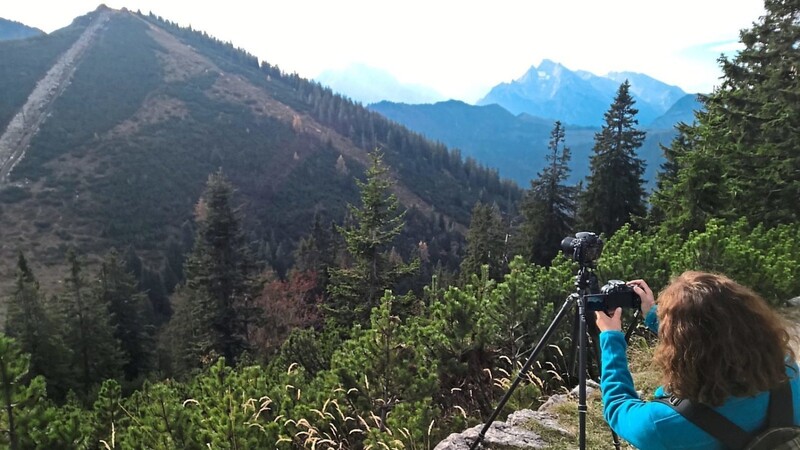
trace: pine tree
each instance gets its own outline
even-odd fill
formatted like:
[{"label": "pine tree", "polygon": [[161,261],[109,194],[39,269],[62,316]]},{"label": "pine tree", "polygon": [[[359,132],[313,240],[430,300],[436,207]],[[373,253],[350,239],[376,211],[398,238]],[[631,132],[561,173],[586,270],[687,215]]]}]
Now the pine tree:
[{"label": "pine tree", "polygon": [[766,0],[765,4],[766,14],[739,35],[744,48],[732,59],[722,56],[719,61],[723,72],[721,85],[711,94],[703,98],[706,111],[697,115],[697,123],[686,133],[694,138],[690,151],[676,152],[679,174],[672,184],[660,186],[656,197],[665,211],[666,227],[687,233],[692,230],[702,229],[709,218],[733,219],[746,216],[752,225],[762,223],[769,226],[785,223],[794,223],[799,219],[796,201],[800,196],[800,158],[796,155],[800,144],[800,79],[798,75],[800,36],[800,4],[795,0]]},{"label": "pine tree", "polygon": [[370,152],[371,164],[366,173],[366,181],[355,180],[361,192],[361,208],[348,204],[348,211],[353,220],[349,224],[335,228],[345,241],[349,262],[331,269],[328,291],[330,296],[324,308],[338,323],[348,329],[354,324],[368,325],[371,309],[377,305],[385,290],[393,287],[398,280],[416,270],[418,263],[393,263],[389,257],[392,242],[400,233],[404,226],[404,213],[398,213],[399,203],[395,195],[389,193],[391,182],[388,177],[388,168],[383,162],[383,157],[380,151]]},{"label": "pine tree", "polygon": [[62,399],[68,388],[65,383],[67,378],[66,370],[68,351],[60,341],[53,319],[47,311],[44,296],[40,291],[40,286],[21,251],[18,258],[16,281],[11,295],[8,299],[5,331],[8,336],[15,339],[21,351],[30,355],[30,373],[34,376],[43,374],[50,386],[51,398]]},{"label": "pine tree", "polygon": [[186,282],[175,296],[175,311],[172,327],[179,342],[174,343],[181,359],[193,366],[199,365],[204,358],[210,355],[223,356],[232,365],[247,347],[247,324],[257,312],[249,308],[254,288],[252,276],[253,264],[242,233],[239,219],[232,203],[233,188],[220,170],[209,177],[205,191],[196,208],[197,233],[192,251],[185,264]]},{"label": "pine tree", "polygon": [[74,250],[70,249],[67,256],[70,274],[64,279],[64,290],[58,300],[61,306],[64,323],[64,342],[71,351],[72,361],[71,365],[77,373],[77,382],[82,393],[87,395],[96,384],[110,378],[116,378],[120,375],[122,362],[122,353],[119,342],[115,337],[108,303],[90,291],[84,276],[82,264]]},{"label": "pine tree", "polygon": [[[648,224],[653,225],[658,224],[669,232],[686,234],[691,230],[702,229],[707,221],[712,217],[711,211],[720,211],[720,207],[727,202],[723,178],[723,171],[719,160],[707,158],[695,159],[703,154],[698,151],[701,140],[697,127],[681,124],[677,126],[678,134],[667,148],[662,146],[665,159],[657,178],[657,186],[651,198],[652,207],[648,217]],[[691,162],[694,169],[693,174],[681,169],[681,165]],[[691,183],[691,188],[685,189],[687,183]]]},{"label": "pine tree", "polygon": [[394,308],[392,304],[397,298],[387,291],[371,313],[371,326],[366,330],[361,330],[351,339],[344,342],[340,350],[333,354],[331,365],[332,372],[338,375],[344,389],[352,392],[350,404],[356,407],[356,415],[366,417],[377,416],[376,427],[382,432],[390,432],[398,427],[405,427],[418,434],[435,416],[431,400],[438,386],[438,363],[432,351],[432,347],[426,344],[431,329],[424,329],[425,320],[410,319],[404,323],[401,318],[391,313]]},{"label": "pine tree", "polygon": [[570,173],[570,149],[564,145],[565,131],[561,123],[557,121],[551,134],[546,159],[549,164],[538,174],[538,178],[531,181],[531,187],[524,198],[521,209],[524,219],[521,229],[520,241],[522,245],[520,252],[526,259],[542,266],[548,265],[559,252],[561,240],[571,232],[574,225],[576,202],[576,187],[564,185]]},{"label": "pine tree", "polygon": [[497,208],[477,202],[473,209],[470,224],[466,238],[467,244],[465,256],[460,266],[462,283],[468,281],[472,275],[481,273],[483,265],[488,265],[489,277],[495,280],[501,279],[506,270],[506,238],[502,218]]},{"label": "pine tree", "polygon": [[633,218],[642,217],[646,214],[644,183],[643,177],[645,165],[642,159],[638,158],[636,152],[641,146],[645,137],[645,132],[636,129],[638,109],[634,108],[635,101],[629,92],[630,84],[626,80],[619,88],[616,96],[609,110],[604,114],[605,122],[600,132],[595,134],[594,154],[591,158],[591,174],[588,178],[588,184],[580,199],[579,215],[582,228],[609,236]]},{"label": "pine tree", "polygon": [[95,294],[103,304],[107,304],[111,313],[114,336],[120,343],[124,361],[123,368],[126,380],[133,380],[147,373],[152,365],[152,336],[153,330],[151,309],[147,297],[136,288],[136,282],[132,274],[126,270],[116,251],[112,251],[102,264],[95,287]]},{"label": "pine tree", "polygon": [[335,263],[335,251],[331,231],[322,225],[320,214],[315,214],[313,226],[310,235],[303,239],[302,238],[294,255],[295,263],[294,269],[301,272],[314,272],[318,283],[317,292],[321,295],[326,292],[329,278],[328,274],[330,269]]},{"label": "pine tree", "polygon": [[11,338],[0,335],[0,395],[2,402],[0,409],[0,422],[3,428],[0,432],[0,443],[7,444],[9,449],[14,450],[24,448],[31,448],[27,443],[27,436],[31,431],[30,426],[36,422],[36,417],[30,417],[42,413],[34,409],[36,403],[43,400],[45,396],[45,384],[42,377],[36,377],[29,381],[30,355],[22,352],[18,344]]},{"label": "pine tree", "polygon": [[720,118],[721,131],[711,124],[711,132],[724,143],[730,167],[727,177],[730,182],[732,208],[741,215],[765,224],[794,223],[800,218],[796,204],[800,194],[800,159],[797,152],[800,147],[800,53],[800,4],[795,0],[765,0],[766,14],[749,29],[742,31],[740,39],[744,47],[732,61],[723,56],[720,60],[723,73],[722,84],[707,101],[709,116]]}]

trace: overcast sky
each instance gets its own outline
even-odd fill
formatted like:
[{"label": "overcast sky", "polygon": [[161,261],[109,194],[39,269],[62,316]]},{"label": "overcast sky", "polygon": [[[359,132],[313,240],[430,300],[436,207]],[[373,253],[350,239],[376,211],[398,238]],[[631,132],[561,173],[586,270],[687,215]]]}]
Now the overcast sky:
[{"label": "overcast sky", "polygon": [[[446,96],[472,103],[498,83],[514,80],[545,58],[558,62],[572,70],[586,70],[601,76],[610,71],[641,72],[690,92],[710,92],[721,74],[716,57],[736,49],[740,30],[751,26],[764,12],[762,0],[481,0],[406,0],[400,1],[366,0],[226,0],[221,2],[173,0],[108,0],[106,6],[151,12],[171,21],[191,26],[243,49],[285,70],[312,79],[326,69],[342,69],[354,62],[389,71],[401,82],[427,85]],[[88,0],[3,0],[0,4],[0,16],[49,32],[68,25],[74,18],[95,9],[100,2]]]}]

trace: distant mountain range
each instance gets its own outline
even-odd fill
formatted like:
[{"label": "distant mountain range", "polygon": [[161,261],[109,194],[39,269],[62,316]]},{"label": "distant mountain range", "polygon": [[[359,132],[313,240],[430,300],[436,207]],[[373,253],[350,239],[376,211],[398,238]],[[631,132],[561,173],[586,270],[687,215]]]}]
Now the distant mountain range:
[{"label": "distant mountain range", "polygon": [[30,27],[18,22],[0,18],[0,41],[9,40],[22,39],[34,36],[42,35],[46,34],[43,31],[37,28]]},{"label": "distant mountain range", "polygon": [[628,72],[613,72],[604,77],[598,76],[586,71],[572,71],[560,64],[549,60],[544,60],[538,67],[533,66],[521,77],[509,83],[502,83],[492,88],[488,94],[477,102],[477,105],[499,104],[514,114],[524,113],[552,120],[559,120],[567,124],[589,126],[600,126],[603,122],[603,115],[608,109],[620,85],[627,79],[631,85],[631,92],[638,103],[634,106],[639,110],[638,117],[640,125],[647,126],[664,114],[677,102],[688,94],[675,86],[671,86],[643,74]]},{"label": "distant mountain range", "polygon": [[[484,165],[498,169],[500,176],[511,179],[525,188],[544,166],[549,137],[555,122],[524,113],[515,115],[499,105],[474,106],[458,101],[448,101],[429,105],[412,105],[387,102],[372,104],[369,108],[431,139],[439,141],[452,148],[460,149],[463,156],[472,158]],[[571,183],[582,182],[589,173],[589,158],[592,153],[595,132],[601,131],[599,127],[566,125],[566,145],[572,150]],[[673,121],[669,127],[657,128],[643,128],[647,133],[647,138],[637,154],[647,163],[645,178],[650,189],[654,186],[656,175],[663,160],[660,144],[668,145],[675,134]]]},{"label": "distant mountain range", "polygon": [[542,168],[550,133],[557,119],[566,125],[566,145],[573,149],[571,182],[583,181],[589,173],[589,160],[594,142],[594,135],[604,123],[604,114],[609,108],[621,83],[628,79],[636,102],[638,126],[648,134],[639,154],[647,164],[645,176],[649,188],[653,187],[658,170],[664,158],[660,145],[668,145],[675,135],[674,127],[678,122],[693,123],[695,111],[703,107],[695,94],[687,94],[677,87],[668,85],[643,74],[628,72],[614,72],[602,77],[583,71],[571,71],[562,65],[545,59],[538,67],[534,66],[518,80],[496,86],[474,106],[456,100],[427,105],[415,105],[386,102],[371,104],[369,108],[431,139],[437,140],[488,166],[497,168],[500,175],[526,187]]},{"label": "distant mountain range", "polygon": [[[538,67],[532,66],[520,79],[497,85],[475,105],[453,100],[433,103],[434,94],[401,84],[388,73],[364,66],[351,66],[347,71],[329,72],[318,77],[317,81],[358,101],[369,103],[368,108],[431,139],[460,150],[463,156],[472,158],[479,163],[497,169],[501,177],[509,178],[525,188],[544,166],[544,154],[554,122],[558,119],[567,126],[566,144],[573,150],[572,182],[582,181],[589,173],[589,160],[595,134],[604,122],[604,114],[609,108],[621,83],[629,81],[638,111],[639,128],[647,132],[647,138],[639,153],[647,165],[645,176],[648,187],[652,188],[663,157],[660,145],[668,145],[675,135],[674,126],[680,122],[693,123],[695,111],[703,107],[697,96],[643,74],[630,72],[612,72],[602,77],[586,71],[573,71],[556,62],[545,60]],[[369,102],[377,97],[382,101]]]},{"label": "distant mountain range", "polygon": [[[678,87],[669,85],[644,74],[632,72],[611,72],[604,76],[599,76],[584,70],[571,70],[559,63],[545,59],[538,66],[532,66],[524,75],[513,81],[496,85],[482,98],[475,103],[479,106],[498,104],[515,115],[524,113],[550,121],[559,120],[563,123],[579,126],[600,126],[603,122],[603,115],[611,103],[621,83],[628,79],[639,112],[637,117],[641,126],[656,128],[670,128],[679,121],[689,122],[693,120],[692,111],[700,108],[696,94],[688,94]],[[386,71],[362,64],[353,64],[342,70],[328,70],[315,77],[316,81],[362,104],[370,104],[385,101],[408,104],[430,104],[447,100],[444,96],[427,87],[402,83]]]}]

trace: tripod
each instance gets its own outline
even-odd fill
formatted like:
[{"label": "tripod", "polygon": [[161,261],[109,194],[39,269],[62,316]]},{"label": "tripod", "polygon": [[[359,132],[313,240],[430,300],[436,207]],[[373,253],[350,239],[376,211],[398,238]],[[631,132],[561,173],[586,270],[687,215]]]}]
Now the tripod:
[{"label": "tripod", "polygon": [[[471,446],[469,450],[476,450],[483,440],[488,430],[540,353],[572,305],[577,303],[577,309],[573,326],[573,348],[570,365],[574,367],[574,356],[577,349],[578,356],[578,372],[579,400],[578,408],[579,418],[579,450],[586,450],[586,424],[587,406],[586,401],[587,347],[587,333],[592,335],[595,348],[595,354],[598,358],[598,367],[600,367],[598,344],[599,331],[594,323],[594,315],[592,311],[591,326],[587,327],[586,306],[585,296],[599,292],[599,284],[595,273],[588,264],[582,264],[575,278],[576,293],[569,295],[535,347],[508,390]],[[625,336],[627,342],[634,330],[640,311],[636,311],[634,319],[629,326]],[[620,443],[617,434],[612,430],[612,438],[616,450],[620,450]]]}]

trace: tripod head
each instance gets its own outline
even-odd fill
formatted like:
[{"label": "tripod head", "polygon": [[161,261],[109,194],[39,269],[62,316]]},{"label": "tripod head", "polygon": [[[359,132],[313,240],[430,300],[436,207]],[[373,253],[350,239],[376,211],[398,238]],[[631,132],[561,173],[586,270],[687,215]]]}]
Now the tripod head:
[{"label": "tripod head", "polygon": [[576,275],[574,284],[578,295],[595,294],[600,293],[600,287],[598,278],[592,266],[586,265],[581,265]]}]

